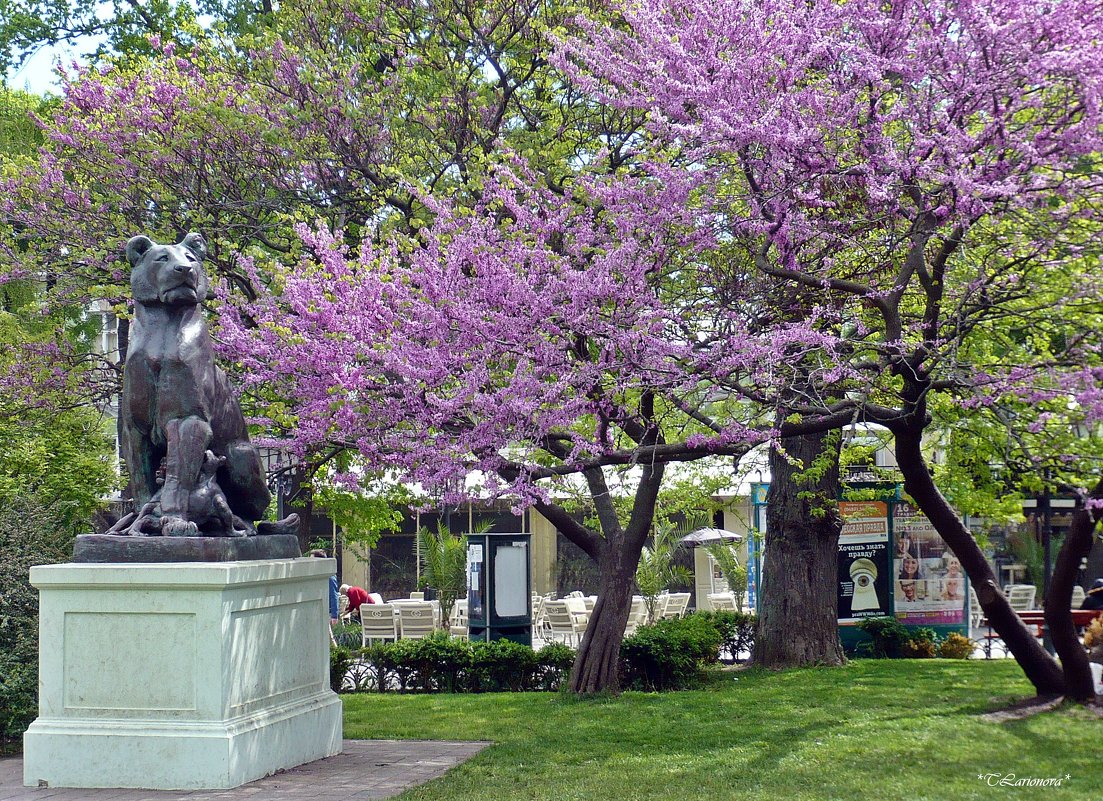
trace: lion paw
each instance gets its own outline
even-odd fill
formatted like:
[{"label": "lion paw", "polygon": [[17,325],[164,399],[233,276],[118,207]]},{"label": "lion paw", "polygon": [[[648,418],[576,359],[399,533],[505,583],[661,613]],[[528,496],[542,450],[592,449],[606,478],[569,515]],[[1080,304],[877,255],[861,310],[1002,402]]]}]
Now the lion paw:
[{"label": "lion paw", "polygon": [[198,536],[198,528],[194,522],[188,521],[178,517],[163,517],[161,529],[164,536]]}]

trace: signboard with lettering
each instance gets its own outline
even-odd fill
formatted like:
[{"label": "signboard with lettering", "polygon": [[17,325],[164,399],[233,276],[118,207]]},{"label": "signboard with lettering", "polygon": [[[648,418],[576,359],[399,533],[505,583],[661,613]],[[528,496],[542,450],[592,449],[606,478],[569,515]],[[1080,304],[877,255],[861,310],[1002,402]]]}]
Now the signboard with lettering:
[{"label": "signboard with lettering", "polygon": [[843,522],[839,540],[838,563],[838,617],[840,623],[854,623],[863,618],[890,615],[889,597],[891,566],[889,555],[889,534],[888,505],[881,501],[843,501],[838,505]]}]

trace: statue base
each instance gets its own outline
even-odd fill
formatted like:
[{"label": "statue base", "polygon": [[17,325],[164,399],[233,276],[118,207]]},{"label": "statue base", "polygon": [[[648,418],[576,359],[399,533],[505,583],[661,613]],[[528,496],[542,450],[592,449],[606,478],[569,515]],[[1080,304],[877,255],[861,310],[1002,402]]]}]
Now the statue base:
[{"label": "statue base", "polygon": [[292,535],[269,534],[246,537],[195,537],[127,536],[105,534],[79,535],[74,544],[73,563],[125,563],[225,562],[297,558],[301,555],[298,538]]},{"label": "statue base", "polygon": [[310,558],[211,564],[69,564],[32,567],[31,583],[40,590],[40,714],[24,735],[24,783],[28,786],[186,790],[232,788],[276,772],[340,752],[342,731],[341,700],[330,690],[328,588],[335,561]]}]

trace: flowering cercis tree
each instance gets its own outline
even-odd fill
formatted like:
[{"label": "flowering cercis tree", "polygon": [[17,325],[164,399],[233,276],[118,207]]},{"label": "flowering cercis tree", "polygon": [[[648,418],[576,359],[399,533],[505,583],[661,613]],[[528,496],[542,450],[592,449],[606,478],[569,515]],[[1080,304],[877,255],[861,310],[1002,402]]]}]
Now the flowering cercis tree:
[{"label": "flowering cercis tree", "polygon": [[[968,570],[986,614],[1040,692],[1072,691],[1083,698],[1087,663],[1063,643],[1067,680],[1009,608],[977,544],[933,483],[920,449],[932,392],[947,391],[963,398],[992,398],[995,383],[1007,388],[1033,380],[1038,368],[1080,361],[1098,365],[1097,229],[1102,73],[1097,49],[1103,30],[1103,6],[1094,0],[905,0],[808,3],[797,0],[642,0],[619,5],[625,23],[619,30],[588,24],[588,36],[564,43],[563,58],[578,66],[583,84],[611,105],[651,110],[651,133],[681,150],[683,160],[713,182],[699,215],[730,248],[733,262],[754,269],[714,270],[703,277],[732,296],[755,280],[795,293],[817,292],[820,305],[844,310],[845,364],[825,358],[836,384],[813,382],[803,402],[786,404],[792,412],[812,417],[833,391],[866,398],[859,415],[891,429],[906,487]],[[971,345],[1014,317],[1041,326],[1066,327],[1063,353],[1035,351],[1027,364],[970,364]],[[1048,600],[1067,614],[1071,578],[1059,570]]]},{"label": "flowering cercis tree", "polygon": [[[599,564],[601,589],[570,683],[577,692],[617,689],[619,643],[629,612],[634,570],[649,530],[666,463],[719,455],[738,456],[773,435],[752,407],[732,408],[723,427],[708,428],[684,410],[705,406],[716,375],[763,369],[765,355],[779,353],[787,334],[773,331],[771,341],[735,338],[703,360],[698,339],[686,337],[686,321],[665,287],[683,252],[711,236],[685,224],[686,196],[694,181],[635,187],[631,204],[608,194],[608,181],[581,179],[567,190],[551,190],[519,163],[497,169],[470,212],[425,197],[437,220],[412,240],[396,237],[350,249],[330,231],[299,226],[307,255],[293,270],[268,265],[276,280],[255,302],[223,309],[222,337],[228,354],[243,365],[251,383],[276,390],[291,418],[287,444],[305,453],[333,447],[355,450],[370,464],[435,490],[447,501],[473,469],[486,477],[487,492],[532,504]],[[574,474],[584,477],[600,521],[601,533],[585,528],[549,499],[547,481]],[[619,521],[609,490],[607,468],[634,467],[640,472],[629,521]],[[787,347],[802,352],[809,349],[807,332],[799,331]]]}]

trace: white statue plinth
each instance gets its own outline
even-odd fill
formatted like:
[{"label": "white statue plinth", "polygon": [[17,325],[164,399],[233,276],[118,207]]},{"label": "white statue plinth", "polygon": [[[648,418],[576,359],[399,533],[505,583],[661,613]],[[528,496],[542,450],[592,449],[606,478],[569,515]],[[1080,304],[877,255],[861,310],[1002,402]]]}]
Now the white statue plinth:
[{"label": "white statue plinth", "polygon": [[24,784],[31,786],[94,788],[105,787],[190,790],[232,788],[283,769],[340,753],[342,730],[341,702],[329,686],[328,581],[336,563],[330,559],[303,558],[215,563],[131,564],[68,564],[32,567],[31,583],[40,590],[40,713],[24,736]]}]

